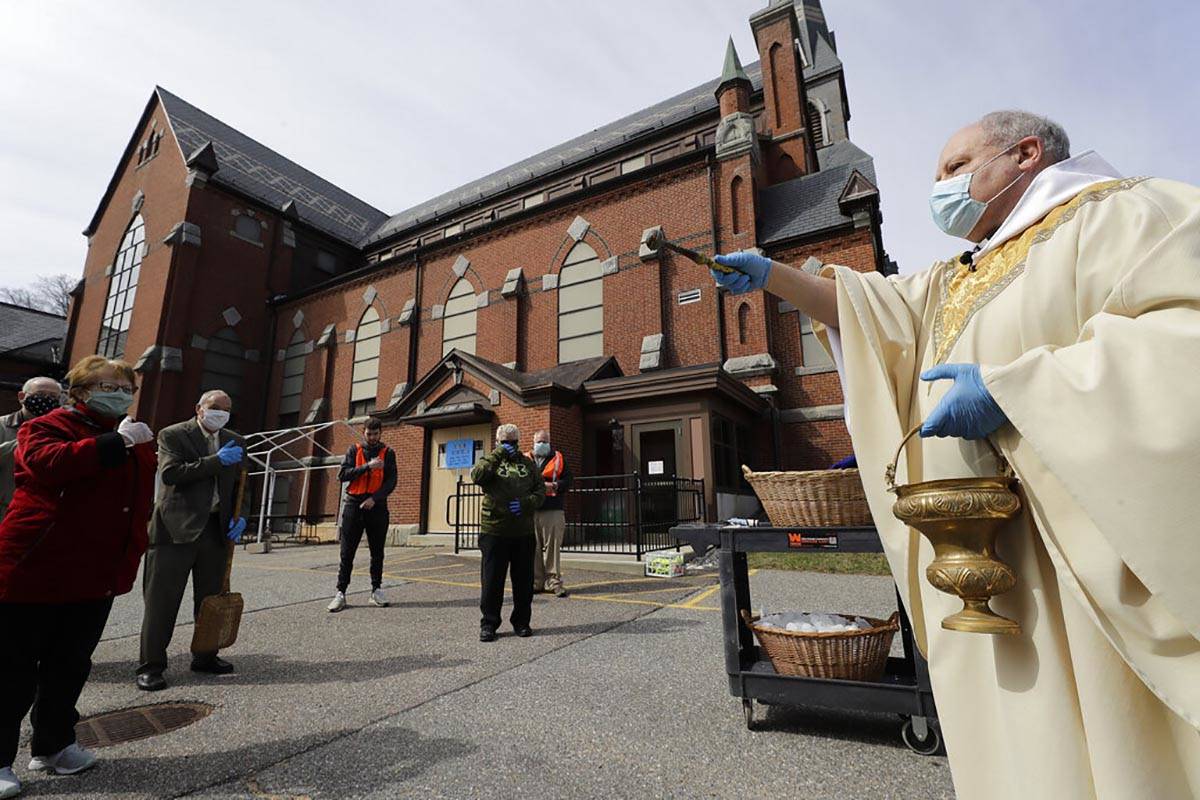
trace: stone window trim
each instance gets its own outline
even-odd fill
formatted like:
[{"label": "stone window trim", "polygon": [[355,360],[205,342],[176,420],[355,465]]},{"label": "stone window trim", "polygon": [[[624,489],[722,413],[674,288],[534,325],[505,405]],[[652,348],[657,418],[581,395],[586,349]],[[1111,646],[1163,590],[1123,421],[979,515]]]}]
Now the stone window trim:
[{"label": "stone window trim", "polygon": [[[230,211],[233,218],[233,226],[229,232],[232,237],[264,249],[265,247],[261,234],[268,230],[268,223],[252,210],[248,209],[235,208]],[[237,227],[240,218],[247,218],[258,223],[260,230],[260,236],[258,240],[253,239],[248,236],[238,232]]]}]

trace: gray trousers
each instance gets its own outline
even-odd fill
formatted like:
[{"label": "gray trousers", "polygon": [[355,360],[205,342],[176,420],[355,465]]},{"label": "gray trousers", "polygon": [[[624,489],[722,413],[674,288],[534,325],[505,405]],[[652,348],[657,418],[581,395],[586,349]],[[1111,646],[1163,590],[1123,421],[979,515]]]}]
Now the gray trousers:
[{"label": "gray trousers", "polygon": [[560,562],[560,554],[565,532],[565,512],[561,509],[555,510],[539,510],[535,512],[535,534],[537,543],[534,558],[534,591],[554,591],[563,587]]},{"label": "gray trousers", "polygon": [[144,614],[141,632],[139,673],[161,673],[167,668],[167,652],[189,576],[193,585],[193,618],[198,614],[203,598],[220,593],[223,583],[227,549],[218,518],[214,513],[203,534],[195,542],[152,545],[146,553],[143,577]]}]

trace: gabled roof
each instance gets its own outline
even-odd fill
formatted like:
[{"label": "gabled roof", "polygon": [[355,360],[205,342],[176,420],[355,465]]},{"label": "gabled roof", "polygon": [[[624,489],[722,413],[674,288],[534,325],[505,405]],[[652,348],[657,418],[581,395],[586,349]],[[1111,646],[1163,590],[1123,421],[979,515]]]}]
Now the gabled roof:
[{"label": "gabled roof", "polygon": [[67,323],[65,317],[31,308],[0,302],[0,354],[32,349],[36,351],[27,355],[38,356],[48,353],[50,346],[60,346],[67,332]]},{"label": "gabled roof", "polygon": [[851,223],[852,219],[842,201],[860,199],[867,196],[867,186],[878,187],[872,158],[850,141],[842,141],[818,150],[820,171],[762,189],[758,196],[758,240],[762,245],[810,235]]},{"label": "gabled roof", "polygon": [[[501,193],[511,188],[614,149],[646,134],[716,110],[718,106],[715,91],[722,79],[717,78],[659,103],[611,123],[413,207],[390,218],[361,243],[364,247],[462,207]],[[744,68],[754,90],[761,90],[761,65],[756,62]]]},{"label": "gabled roof", "polygon": [[[377,412],[376,416],[390,420],[414,421],[418,407],[422,402],[429,403],[436,400],[433,394],[445,379],[447,372],[460,369],[473,375],[489,386],[502,392],[523,405],[540,404],[554,399],[566,400],[580,392],[586,381],[617,376],[623,374],[613,357],[599,357],[570,362],[536,372],[521,372],[480,357],[454,349],[420,379],[411,390],[387,409]],[[446,402],[453,406],[462,404],[458,396],[453,393],[446,397]]]},{"label": "gabled roof", "polygon": [[280,209],[291,200],[295,200],[301,221],[348,244],[355,244],[388,218],[386,214],[160,87],[154,89],[163,106],[185,160],[211,142],[216,156],[218,169],[210,178],[213,182],[235,188],[275,209]]}]

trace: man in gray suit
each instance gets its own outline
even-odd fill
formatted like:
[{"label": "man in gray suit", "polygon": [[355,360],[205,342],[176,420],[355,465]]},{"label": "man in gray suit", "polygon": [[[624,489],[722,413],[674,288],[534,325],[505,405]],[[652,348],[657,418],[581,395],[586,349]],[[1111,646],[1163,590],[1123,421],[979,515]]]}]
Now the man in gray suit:
[{"label": "man in gray suit", "polygon": [[[239,472],[244,458],[244,438],[224,428],[231,412],[231,399],[224,391],[212,390],[202,394],[193,419],[164,428],[157,437],[161,485],[150,527],[150,543],[144,564],[143,585],[145,611],[141,633],[141,651],[137,679],[137,688],[153,692],[165,688],[167,650],[190,573],[193,585],[194,614],[198,614],[203,598],[221,592],[227,555],[226,539],[237,541],[246,525],[245,518],[232,518]],[[233,666],[215,653],[192,654],[192,671],[223,675],[233,671]]]}]

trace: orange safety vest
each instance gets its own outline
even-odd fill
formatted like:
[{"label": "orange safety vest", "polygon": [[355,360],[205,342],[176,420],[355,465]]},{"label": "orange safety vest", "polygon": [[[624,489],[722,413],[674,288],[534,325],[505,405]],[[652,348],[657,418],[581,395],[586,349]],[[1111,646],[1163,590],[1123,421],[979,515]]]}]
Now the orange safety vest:
[{"label": "orange safety vest", "polygon": [[[557,482],[559,475],[562,474],[564,462],[561,452],[555,451],[553,455],[547,462],[543,470],[543,477],[546,482]],[[532,452],[527,452],[525,455],[536,464],[536,460]],[[547,487],[547,496],[555,496],[556,492]]]},{"label": "orange safety vest", "polygon": [[[367,495],[375,493],[383,485],[385,469],[368,470],[351,481],[347,491],[350,495]],[[355,466],[359,468],[365,466],[368,461],[365,452],[365,448],[361,445],[356,445]],[[377,455],[381,460],[386,458],[387,448],[384,444]]]}]

